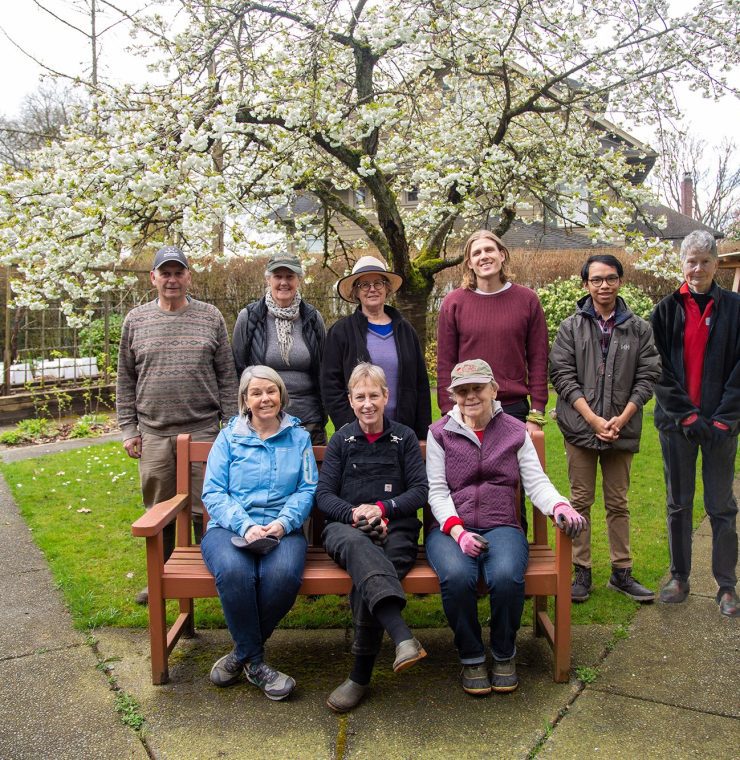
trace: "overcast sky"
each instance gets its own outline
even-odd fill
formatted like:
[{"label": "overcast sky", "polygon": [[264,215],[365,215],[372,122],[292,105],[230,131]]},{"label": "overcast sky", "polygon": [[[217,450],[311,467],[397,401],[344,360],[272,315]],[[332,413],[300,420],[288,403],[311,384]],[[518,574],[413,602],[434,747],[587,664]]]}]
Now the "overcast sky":
[{"label": "overcast sky", "polygon": [[[89,42],[79,33],[67,27],[39,8],[33,0],[2,0],[0,11],[0,57],[4,72],[1,88],[0,115],[15,116],[25,96],[38,88],[43,69],[27,55],[20,51],[11,40],[33,57],[53,69],[68,74],[89,76],[91,56]],[[723,137],[736,137],[740,120],[740,102],[736,99],[728,97],[717,103],[685,90],[680,95],[680,105],[689,114],[693,132],[707,141],[710,145],[719,143]],[[101,75],[115,81],[116,67],[122,68],[127,79],[143,78],[146,74],[144,64],[122,52],[130,41],[122,26],[108,31],[102,36]],[[74,9],[84,4],[78,0],[39,0],[45,5],[79,26],[89,27],[89,18]],[[141,6],[144,0],[118,0],[118,6],[131,11]],[[654,143],[648,130],[630,130],[645,142]],[[105,28],[113,18],[109,13],[101,13],[97,28]],[[685,10],[691,0],[672,0],[672,6]]]}]

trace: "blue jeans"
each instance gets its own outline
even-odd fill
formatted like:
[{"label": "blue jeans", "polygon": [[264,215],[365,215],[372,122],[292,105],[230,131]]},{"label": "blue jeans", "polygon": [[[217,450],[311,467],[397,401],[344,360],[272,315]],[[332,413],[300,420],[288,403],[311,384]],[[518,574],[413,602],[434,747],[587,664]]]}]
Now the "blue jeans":
[{"label": "blue jeans", "polygon": [[482,664],[486,659],[477,606],[477,584],[481,573],[489,592],[491,613],[490,638],[491,651],[495,660],[508,660],[516,655],[516,635],[520,625],[524,602],[524,576],[528,561],[529,547],[525,536],[519,529],[503,526],[486,531],[476,531],[489,541],[489,550],[476,558],[464,554],[455,540],[435,527],[426,538],[426,552],[430,564],[439,577],[444,611],[454,634],[455,643],[462,665]]},{"label": "blue jeans", "polygon": [[212,524],[202,538],[201,549],[205,564],[214,577],[228,628],[234,642],[235,655],[243,662],[260,663],[264,658],[264,645],[276,626],[292,607],[301,584],[306,554],[306,540],[301,530],[282,537],[277,547],[263,557],[233,546],[231,539],[236,533]]},{"label": "blue jeans", "polygon": [[[739,436],[729,436],[702,448],[702,475],[704,490],[704,504],[712,529],[712,571],[721,593],[734,590],[737,580],[736,571],[738,556],[738,544],[736,523],[738,508],[733,492],[734,466]],[[687,440],[681,431],[658,431],[663,455],[667,500],[667,522],[670,557],[670,571],[673,577],[684,581],[688,580],[691,569],[692,539],[692,516],[696,475],[696,462],[700,446]]]}]

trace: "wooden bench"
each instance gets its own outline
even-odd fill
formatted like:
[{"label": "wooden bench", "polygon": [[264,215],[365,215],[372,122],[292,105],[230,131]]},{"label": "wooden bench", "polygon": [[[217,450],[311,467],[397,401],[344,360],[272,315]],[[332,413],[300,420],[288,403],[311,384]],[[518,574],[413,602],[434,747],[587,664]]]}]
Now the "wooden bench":
[{"label": "wooden bench", "polygon": [[[177,496],[156,505],[132,524],[132,535],[146,538],[147,575],[148,579],[152,680],[155,685],[168,682],[168,657],[181,635],[194,636],[194,599],[218,596],[215,581],[203,562],[199,546],[191,544],[190,518],[191,462],[206,462],[211,447],[210,443],[192,442],[189,435],[179,435],[177,442]],[[553,678],[557,683],[569,680],[571,644],[570,592],[571,578],[571,541],[561,530],[555,529],[555,551],[549,547],[547,537],[548,519],[534,508],[533,536],[525,579],[525,593],[533,597],[534,633],[538,636],[545,636],[553,652]],[[309,546],[300,594],[308,595],[347,594],[353,586],[349,575],[329,558],[320,543],[324,516],[314,508],[311,522]],[[402,583],[406,593],[423,594],[440,593],[438,578],[426,561],[424,548],[420,547],[417,562]],[[176,518],[176,547],[168,562],[163,561],[163,528]],[[179,600],[179,615],[168,632],[165,605],[167,599]],[[540,432],[532,436],[543,468],[545,462],[544,435]],[[548,614],[547,599],[550,595],[556,599],[554,621]],[[323,460],[325,447],[313,447],[318,464]],[[424,522],[426,526],[431,515],[427,505]]]}]

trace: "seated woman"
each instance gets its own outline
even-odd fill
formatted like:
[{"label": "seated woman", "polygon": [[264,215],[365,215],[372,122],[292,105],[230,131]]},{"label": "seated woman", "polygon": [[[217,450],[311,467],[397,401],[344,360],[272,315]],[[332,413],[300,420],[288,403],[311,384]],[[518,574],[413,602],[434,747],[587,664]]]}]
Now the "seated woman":
[{"label": "seated woman", "polygon": [[[543,514],[553,515],[570,536],[579,533],[585,521],[555,489],[543,471],[535,449],[523,423],[503,412],[496,396],[498,388],[489,365],[480,358],[457,364],[452,371],[449,389],[457,406],[429,428],[426,463],[430,487],[429,502],[437,524],[426,538],[427,559],[439,577],[444,611],[451,627],[462,666],[462,687],[467,693],[478,695],[515,690],[518,684],[515,665],[515,643],[524,604],[524,576],[528,561],[528,542],[518,520],[517,487],[520,483],[534,504]],[[489,675],[477,607],[477,585],[481,574],[489,592],[491,613],[490,641],[493,658],[492,679]]]},{"label": "seated woman", "polygon": [[204,562],[214,577],[228,628],[234,643],[233,651],[218,660],[211,669],[210,678],[217,687],[235,684],[244,672],[248,681],[257,686],[272,700],[283,700],[295,688],[295,680],[273,668],[264,661],[264,645],[276,626],[293,605],[301,584],[307,545],[301,526],[311,512],[318,475],[309,433],[301,427],[298,419],[282,412],[289,402],[285,385],[277,372],[265,365],[245,368],[241,378],[238,394],[239,412],[218,435],[208,459],[203,490],[203,500],[211,519],[201,545]]},{"label": "seated woman", "polygon": [[327,704],[334,712],[345,712],[355,707],[366,693],[385,629],[396,645],[393,671],[401,672],[425,657],[426,652],[400,616],[407,601],[400,582],[413,565],[417,554],[420,526],[416,511],[426,503],[428,492],[426,475],[417,437],[411,429],[384,416],[389,393],[384,372],[379,366],[360,362],[350,374],[348,398],[357,420],[346,424],[334,433],[327,448],[316,493],[317,504],[328,520],[322,537],[328,554],[351,575],[354,584],[350,597],[355,635],[352,650],[356,660],[349,677],[328,696]]}]

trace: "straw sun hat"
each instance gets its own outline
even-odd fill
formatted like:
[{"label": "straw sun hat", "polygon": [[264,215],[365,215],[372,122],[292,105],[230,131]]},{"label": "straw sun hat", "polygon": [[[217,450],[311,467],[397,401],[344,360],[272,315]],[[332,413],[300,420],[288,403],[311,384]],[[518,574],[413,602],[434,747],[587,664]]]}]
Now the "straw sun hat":
[{"label": "straw sun hat", "polygon": [[373,256],[363,256],[354,264],[351,274],[339,279],[336,284],[336,288],[338,293],[342,299],[351,303],[356,303],[357,300],[354,294],[354,286],[357,280],[363,275],[369,273],[380,273],[389,283],[389,289],[391,293],[395,293],[400,287],[404,281],[402,276],[388,270],[384,262],[380,259]]}]

